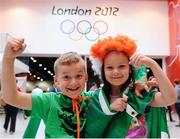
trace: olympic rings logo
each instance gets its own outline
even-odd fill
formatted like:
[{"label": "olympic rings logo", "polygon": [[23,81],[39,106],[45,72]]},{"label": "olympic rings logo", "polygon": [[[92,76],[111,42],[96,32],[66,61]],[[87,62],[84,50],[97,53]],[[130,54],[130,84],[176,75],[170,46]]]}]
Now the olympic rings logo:
[{"label": "olympic rings logo", "polygon": [[95,41],[99,39],[100,35],[101,35],[105,34],[108,30],[108,26],[106,22],[102,20],[98,20],[96,21],[92,24],[87,20],[81,20],[76,23],[73,21],[69,19],[65,19],[67,20],[63,20],[60,24],[60,28],[61,32],[69,36],[69,38],[75,41],[81,40],[80,39],[84,36],[87,40],[91,41]]}]

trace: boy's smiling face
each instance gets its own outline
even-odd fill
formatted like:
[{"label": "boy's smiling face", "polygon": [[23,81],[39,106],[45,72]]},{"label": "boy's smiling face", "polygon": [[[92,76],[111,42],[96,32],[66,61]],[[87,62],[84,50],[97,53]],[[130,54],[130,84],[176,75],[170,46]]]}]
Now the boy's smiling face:
[{"label": "boy's smiling face", "polygon": [[64,95],[68,96],[70,98],[76,98],[81,94],[85,87],[85,83],[87,82],[88,77],[85,71],[85,67],[84,63],[80,61],[81,62],[75,63],[73,63],[69,65],[59,65],[58,68],[58,73],[59,74],[55,75],[55,83]]}]

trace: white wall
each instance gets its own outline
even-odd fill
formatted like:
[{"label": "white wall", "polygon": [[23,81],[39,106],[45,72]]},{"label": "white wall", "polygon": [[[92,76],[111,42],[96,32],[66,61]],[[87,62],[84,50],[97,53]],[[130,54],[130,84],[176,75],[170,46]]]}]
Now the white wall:
[{"label": "white wall", "polygon": [[[29,66],[20,61],[21,60],[15,59],[15,63],[14,68],[16,74],[21,73],[28,73],[29,71]],[[1,78],[2,68],[2,63],[3,55],[4,54],[0,53],[0,76]]]},{"label": "white wall", "polygon": [[[139,48],[139,51],[147,55],[152,56],[165,56],[169,55],[169,37],[168,14],[168,6],[167,1],[127,0],[128,1],[114,0],[70,0],[50,0],[52,1],[44,0],[33,0],[29,1],[25,0],[1,0],[0,5],[0,32],[6,32],[14,36],[25,37],[26,42],[28,47],[28,53],[33,54],[57,54],[69,51],[77,51],[82,54],[88,54],[90,47],[96,41],[89,41],[83,34],[81,39],[76,41],[71,39],[72,38],[77,39],[81,37],[81,35],[76,29],[73,34],[68,35],[63,33],[60,29],[60,24],[65,20],[69,19],[76,23],[75,24],[76,26],[79,21],[88,20],[92,24],[99,20],[103,20],[107,24],[108,28],[107,32],[98,37],[102,38],[109,36],[109,35],[114,36],[117,34],[123,34],[128,35],[136,40]],[[61,15],[63,9],[75,9],[78,7],[80,11],[87,9],[91,10],[91,15],[67,15],[69,14]],[[97,7],[102,8],[108,8],[108,15],[105,16],[101,15],[95,15],[98,9]],[[98,36],[93,30],[86,35],[94,40]],[[99,31],[103,32],[106,27],[106,24],[96,24]],[[63,27],[69,31],[72,29],[72,24],[69,22],[67,25],[63,24]],[[81,30],[87,29],[88,24],[84,22],[81,26]],[[115,12],[116,9],[113,7],[119,8],[119,12]],[[115,16],[111,13],[114,12],[118,16]],[[60,15],[56,14],[58,9]]]}]

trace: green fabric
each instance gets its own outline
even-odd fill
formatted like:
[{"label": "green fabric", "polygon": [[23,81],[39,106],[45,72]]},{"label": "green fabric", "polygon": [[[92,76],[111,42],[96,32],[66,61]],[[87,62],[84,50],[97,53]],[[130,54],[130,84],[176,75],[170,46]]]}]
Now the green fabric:
[{"label": "green fabric", "polygon": [[29,117],[31,114],[31,110],[24,110],[24,115]]},{"label": "green fabric", "polygon": [[[124,138],[126,135],[128,131],[129,127],[131,123],[132,117],[130,116],[124,111],[125,112],[118,112],[116,116],[115,115],[111,121],[111,122],[106,130],[104,138],[105,137],[112,138],[112,137],[119,138]],[[145,110],[148,105],[152,100],[154,95],[154,91],[151,91],[149,92],[144,91],[142,92],[143,98],[140,98],[136,96],[134,92],[129,92],[128,95],[128,104],[136,110],[140,115],[144,114]]]},{"label": "green fabric", "polygon": [[166,111],[164,107],[150,107],[150,111],[149,112],[146,116],[146,120],[148,132],[148,136],[146,137],[151,138],[162,138],[161,133],[162,132],[166,133],[169,137],[169,134],[167,122],[166,115]]},{"label": "green fabric", "polygon": [[[104,112],[102,111],[98,97],[101,90],[102,89],[99,89],[95,91],[94,95],[90,100],[89,104],[87,117],[86,121],[85,132],[85,137],[87,137],[94,138],[92,137],[98,138],[103,137],[104,131],[106,128],[108,124],[111,120],[113,116],[112,115],[108,115],[104,114]],[[107,100],[105,97],[106,104],[109,105],[108,101]],[[107,106],[109,107],[111,106]]]},{"label": "green fabric", "polygon": [[[43,93],[41,94],[31,94],[32,98],[32,116],[42,119],[43,119],[45,126],[45,137],[48,138],[75,138],[77,133],[77,122],[76,115],[72,110],[72,100],[65,96],[60,93]],[[82,110],[80,114],[81,130],[82,130],[85,124],[86,118],[87,104],[88,106],[89,98],[85,100],[79,101],[79,105],[82,109]],[[87,95],[84,93],[82,93],[82,95]]]},{"label": "green fabric", "polygon": [[108,126],[105,131],[103,137],[108,138],[125,138],[131,123],[132,119],[132,118],[128,113],[127,115],[126,111],[122,111],[124,112],[119,112],[113,117],[111,121],[108,125]]},{"label": "green fabric", "polygon": [[134,74],[134,78],[136,82],[141,83],[145,83],[147,80],[147,70],[145,66],[140,66],[142,67],[135,67],[134,71],[135,73]]},{"label": "green fabric", "polygon": [[30,117],[30,119],[23,135],[23,138],[35,138],[40,124],[41,119],[33,116],[31,116],[31,110],[24,110],[24,115]]},{"label": "green fabric", "polygon": [[29,122],[28,121],[28,126],[27,126],[23,136],[23,138],[35,138],[40,124],[41,120],[42,119],[32,116],[31,115]]},{"label": "green fabric", "polygon": [[[125,111],[123,112],[118,112],[117,114],[113,115],[107,115],[103,112],[99,102],[99,94],[100,92],[104,93],[101,88],[94,93],[97,95],[94,95],[90,102],[88,110],[86,123],[85,130],[85,137],[106,137],[110,138],[114,137],[118,138],[122,137],[123,138],[125,137],[128,131],[129,127],[131,123],[132,117],[128,115]],[[154,92],[153,91],[147,92],[146,91],[142,92],[143,98],[138,98],[135,94],[135,93],[130,91],[128,94],[128,104],[129,104],[140,114],[144,114],[144,112],[148,104],[152,101],[154,94]]]}]

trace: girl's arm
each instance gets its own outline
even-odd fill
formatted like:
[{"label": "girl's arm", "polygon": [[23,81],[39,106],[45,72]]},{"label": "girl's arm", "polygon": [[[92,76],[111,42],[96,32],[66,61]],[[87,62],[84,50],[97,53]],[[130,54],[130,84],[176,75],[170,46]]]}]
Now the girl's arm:
[{"label": "girl's arm", "polygon": [[164,73],[158,64],[152,59],[143,55],[137,54],[137,55],[133,57],[133,58],[130,62],[130,64],[132,64],[136,66],[145,66],[151,69],[157,81],[159,86],[160,92],[156,93],[153,100],[150,105],[153,106],[160,107],[170,105],[176,102],[177,96],[176,97],[176,92],[174,86],[173,86],[168,78]]}]

